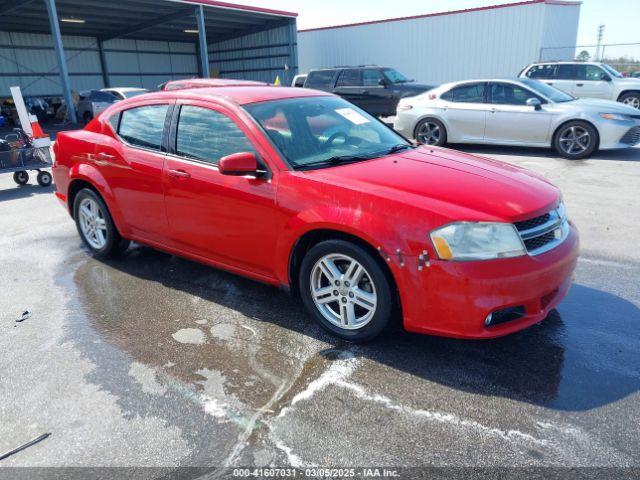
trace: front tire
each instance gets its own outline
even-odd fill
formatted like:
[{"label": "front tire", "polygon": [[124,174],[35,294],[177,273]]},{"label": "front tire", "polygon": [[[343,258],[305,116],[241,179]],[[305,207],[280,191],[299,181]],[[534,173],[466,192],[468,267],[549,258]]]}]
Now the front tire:
[{"label": "front tire", "polygon": [[311,248],[302,261],[299,274],[299,290],[305,307],[321,326],[333,334],[343,339],[354,342],[364,342],[372,339],[381,333],[390,323],[393,309],[393,297],[389,280],[375,258],[363,248],[350,242],[342,240],[326,240]]},{"label": "front tire", "polygon": [[420,121],[417,125],[414,132],[414,137],[418,143],[426,145],[439,146],[444,146],[447,141],[447,133],[444,124],[438,120],[433,118],[427,118]]},{"label": "front tire", "polygon": [[556,150],[562,157],[573,160],[588,158],[596,149],[598,144],[598,134],[595,128],[591,124],[581,121],[571,121],[561,126],[555,133],[553,145]]},{"label": "front tire", "polygon": [[92,190],[85,188],[80,191],[75,198],[73,207],[74,217],[79,234],[84,243],[94,256],[98,258],[103,258],[116,256],[124,252],[129,247],[129,241],[122,238],[117,230],[106,205],[100,196]]},{"label": "front tire", "polygon": [[629,92],[621,96],[618,100],[619,102],[632,107],[640,110],[640,92]]}]

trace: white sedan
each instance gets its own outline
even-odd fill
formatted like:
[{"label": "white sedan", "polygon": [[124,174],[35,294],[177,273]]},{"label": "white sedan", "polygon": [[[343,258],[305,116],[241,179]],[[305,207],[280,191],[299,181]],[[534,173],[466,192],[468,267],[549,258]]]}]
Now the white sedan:
[{"label": "white sedan", "polygon": [[634,108],[610,100],[577,99],[553,87],[531,79],[506,80],[505,79],[464,81],[446,84],[414,97],[402,99],[398,106],[394,129],[408,138],[412,138],[421,143],[440,146],[449,143],[489,144],[555,148],[561,156],[572,159],[586,158],[598,149],[626,148],[640,143],[640,113]]}]

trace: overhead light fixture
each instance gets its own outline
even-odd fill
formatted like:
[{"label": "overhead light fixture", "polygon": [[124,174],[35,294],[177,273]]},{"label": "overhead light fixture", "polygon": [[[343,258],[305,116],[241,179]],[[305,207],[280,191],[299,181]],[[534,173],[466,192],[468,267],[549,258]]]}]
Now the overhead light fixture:
[{"label": "overhead light fixture", "polygon": [[69,23],[85,24],[85,20],[84,19],[69,17],[63,17],[59,20],[62,22]]},{"label": "overhead light fixture", "polygon": [[185,33],[194,34],[196,34],[200,32],[196,29],[186,29],[182,31]]}]

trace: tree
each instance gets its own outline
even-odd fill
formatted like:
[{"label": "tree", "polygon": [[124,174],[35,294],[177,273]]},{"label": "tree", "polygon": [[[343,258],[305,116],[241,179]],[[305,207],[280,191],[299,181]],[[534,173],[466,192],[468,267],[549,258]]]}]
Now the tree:
[{"label": "tree", "polygon": [[579,61],[585,62],[589,61],[591,57],[588,51],[584,50],[577,55],[576,60]]}]

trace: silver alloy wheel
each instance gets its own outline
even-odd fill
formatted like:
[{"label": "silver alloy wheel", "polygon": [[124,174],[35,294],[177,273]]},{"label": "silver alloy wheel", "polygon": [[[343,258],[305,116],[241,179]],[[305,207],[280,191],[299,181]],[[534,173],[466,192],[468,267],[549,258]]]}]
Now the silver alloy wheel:
[{"label": "silver alloy wheel", "polygon": [[83,198],[78,209],[79,221],[81,230],[84,237],[91,247],[97,250],[101,250],[106,245],[107,239],[107,228],[104,213],[98,203],[93,198]]},{"label": "silver alloy wheel", "polygon": [[328,254],[319,259],[311,270],[310,281],[310,289],[315,306],[327,321],[342,329],[349,330],[360,329],[369,323],[375,314],[377,305],[377,296],[376,289],[371,276],[361,264],[354,259],[344,254]]},{"label": "silver alloy wheel", "polygon": [[572,155],[581,154],[589,148],[591,141],[591,135],[585,128],[574,125],[562,131],[560,135],[559,142],[560,148],[567,154]]},{"label": "silver alloy wheel", "polygon": [[423,144],[430,145],[434,145],[438,143],[441,137],[441,131],[440,126],[432,122],[427,121],[421,125],[417,132],[416,136],[416,140]]},{"label": "silver alloy wheel", "polygon": [[622,103],[630,106],[637,109],[640,109],[640,97],[635,97],[632,96],[625,98]]}]

